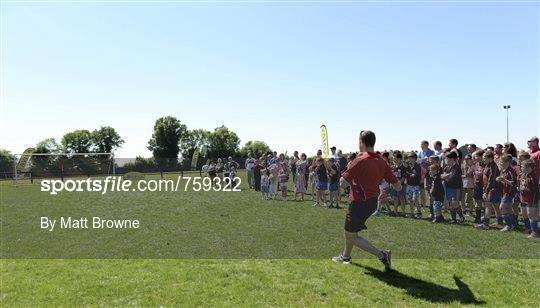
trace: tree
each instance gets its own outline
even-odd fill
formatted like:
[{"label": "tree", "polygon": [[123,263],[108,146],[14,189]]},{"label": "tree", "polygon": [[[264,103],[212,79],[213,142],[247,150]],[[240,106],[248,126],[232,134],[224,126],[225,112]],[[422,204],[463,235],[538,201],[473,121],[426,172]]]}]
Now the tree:
[{"label": "tree", "polygon": [[235,155],[239,149],[240,140],[236,133],[235,133],[224,126],[221,126],[217,128],[210,134],[209,139],[208,156],[214,158],[222,158]]},{"label": "tree", "polygon": [[98,129],[94,130],[91,134],[93,146],[95,151],[101,153],[109,153],[114,151],[120,147],[125,142],[116,131],[114,128],[107,126],[105,127],[101,127]]},{"label": "tree", "polygon": [[[48,138],[41,141],[34,147],[33,153],[44,154],[57,154],[62,152],[62,146],[58,144],[54,138]],[[58,161],[58,157],[54,156],[36,156],[31,156],[31,161],[33,169],[42,170],[48,170],[55,169],[56,162]]]},{"label": "tree", "polygon": [[252,153],[253,157],[257,158],[261,156],[266,153],[273,152],[270,148],[265,142],[261,141],[248,141],[242,148],[240,151],[241,156],[243,157],[247,157],[248,153]]},{"label": "tree", "polygon": [[61,141],[61,143],[67,153],[86,153],[90,152],[93,144],[92,139],[92,134],[87,130],[75,130],[64,135]]},{"label": "tree", "polygon": [[9,172],[9,173],[13,172],[14,167],[13,166],[14,161],[14,157],[10,151],[2,149],[0,149],[0,172]]},{"label": "tree", "polygon": [[188,160],[192,158],[195,149],[199,149],[203,155],[208,152],[209,142],[209,137],[212,133],[208,131],[203,129],[196,129],[187,132],[186,136],[181,141],[179,147],[183,158]]},{"label": "tree", "polygon": [[54,138],[47,138],[37,143],[35,147],[34,153],[43,153],[47,154],[48,153],[57,154],[62,152],[62,147],[57,142]]},{"label": "tree", "polygon": [[149,141],[148,149],[153,152],[154,157],[160,166],[163,166],[164,161],[169,166],[176,164],[179,152],[179,142],[186,137],[187,131],[187,127],[174,117],[168,116],[157,119],[154,126],[154,132],[151,139]]}]

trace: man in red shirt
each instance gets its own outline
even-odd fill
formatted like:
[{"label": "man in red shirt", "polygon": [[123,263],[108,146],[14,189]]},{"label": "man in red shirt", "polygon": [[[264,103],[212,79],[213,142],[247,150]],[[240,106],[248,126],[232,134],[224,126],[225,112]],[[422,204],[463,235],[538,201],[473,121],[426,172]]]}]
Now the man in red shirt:
[{"label": "man in red shirt", "polygon": [[376,211],[379,192],[379,185],[383,179],[392,184],[395,190],[400,191],[401,185],[388,164],[380,155],[374,152],[374,147],[376,139],[375,134],[370,131],[360,131],[359,144],[360,153],[349,165],[346,171],[342,173],[342,182],[350,184],[350,192],[349,197],[351,201],[347,210],[344,229],[345,239],[345,247],[343,253],[333,258],[333,261],[340,262],[347,264],[352,264],[351,251],[355,245],[364,250],[378,257],[388,271],[391,267],[391,255],[389,250],[382,251],[376,248],[366,239],[357,235],[360,231],[367,228],[365,224],[366,220]]},{"label": "man in red shirt", "polygon": [[[534,171],[537,179],[540,179],[540,155],[539,138],[537,137],[533,137],[526,143],[528,143],[528,147],[530,150],[530,159],[535,162],[535,167]],[[537,205],[540,206],[540,200]]]}]

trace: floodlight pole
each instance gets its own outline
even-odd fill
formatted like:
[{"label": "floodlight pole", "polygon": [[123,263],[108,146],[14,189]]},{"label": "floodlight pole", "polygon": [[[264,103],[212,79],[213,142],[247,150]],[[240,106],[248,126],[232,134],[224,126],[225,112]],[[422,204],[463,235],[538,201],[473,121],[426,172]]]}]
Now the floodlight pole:
[{"label": "floodlight pole", "polygon": [[507,142],[509,142],[509,110],[511,107],[511,105],[503,105],[503,107],[506,111],[506,128]]}]

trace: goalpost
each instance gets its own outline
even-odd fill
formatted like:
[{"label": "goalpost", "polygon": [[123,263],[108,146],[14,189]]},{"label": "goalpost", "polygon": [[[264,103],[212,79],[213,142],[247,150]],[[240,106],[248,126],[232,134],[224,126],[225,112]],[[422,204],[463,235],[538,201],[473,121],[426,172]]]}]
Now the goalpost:
[{"label": "goalpost", "polygon": [[13,179],[15,184],[18,184],[19,180],[28,179],[33,183],[33,179],[41,178],[54,177],[58,178],[82,176],[101,175],[116,175],[116,167],[114,153],[23,153],[21,154],[14,154],[13,165]]}]

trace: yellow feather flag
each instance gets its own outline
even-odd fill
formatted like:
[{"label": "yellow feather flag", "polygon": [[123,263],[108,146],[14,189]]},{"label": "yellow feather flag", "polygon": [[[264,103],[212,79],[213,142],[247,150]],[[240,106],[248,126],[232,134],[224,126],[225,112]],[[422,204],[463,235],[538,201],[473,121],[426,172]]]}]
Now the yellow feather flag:
[{"label": "yellow feather flag", "polygon": [[327,129],[325,125],[324,124],[320,126],[321,139],[322,145],[321,149],[322,151],[322,156],[325,160],[327,158],[329,154],[328,135]]}]

